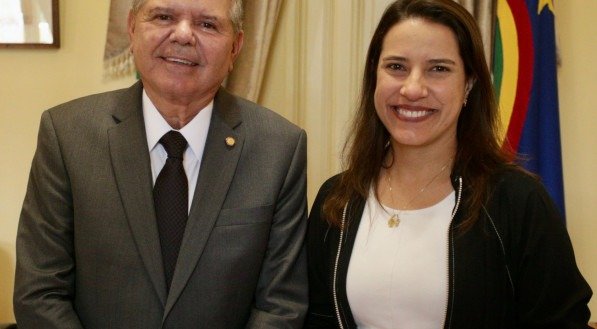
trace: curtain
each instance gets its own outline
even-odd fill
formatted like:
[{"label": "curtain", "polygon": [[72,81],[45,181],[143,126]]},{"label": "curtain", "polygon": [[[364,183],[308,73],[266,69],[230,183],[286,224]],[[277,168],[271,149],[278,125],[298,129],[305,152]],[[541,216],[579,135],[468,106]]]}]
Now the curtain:
[{"label": "curtain", "polygon": [[[245,32],[244,45],[239,57],[234,65],[234,69],[225,82],[226,87],[235,94],[253,101],[258,101],[264,74],[267,66],[270,47],[275,30],[278,17],[283,0],[245,0],[243,5],[245,10],[244,30]],[[116,78],[131,75],[134,71],[134,65],[132,57],[129,51],[129,43],[127,31],[127,17],[132,0],[111,0],[109,22],[104,57],[105,76],[109,78]]]},{"label": "curtain", "polygon": [[133,0],[112,0],[110,4],[110,8],[108,28],[105,48],[104,53],[104,75],[108,78],[116,78],[131,75],[134,71],[134,65],[132,57],[129,51],[129,40],[127,32],[127,16]]},{"label": "curtain", "polygon": [[490,68],[492,67],[493,55],[494,34],[497,5],[497,0],[454,0],[466,8],[475,18],[479,26],[482,35],[487,63]]},{"label": "curtain", "polygon": [[245,35],[243,48],[235,64],[233,70],[225,83],[228,90],[235,94],[255,102],[257,102],[260,94],[263,77],[267,67],[269,53],[280,10],[283,0],[244,0],[245,17],[244,26]]}]

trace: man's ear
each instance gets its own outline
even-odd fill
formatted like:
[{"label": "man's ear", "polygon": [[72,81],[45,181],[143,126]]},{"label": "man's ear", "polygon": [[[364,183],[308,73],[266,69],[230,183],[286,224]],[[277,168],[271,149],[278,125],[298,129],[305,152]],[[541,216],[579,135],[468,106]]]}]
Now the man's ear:
[{"label": "man's ear", "polygon": [[135,14],[134,14],[131,9],[128,14],[127,21],[127,30],[129,38],[129,41],[131,41],[134,33],[135,27]]},{"label": "man's ear", "polygon": [[233,53],[233,57],[235,60],[238,56],[243,46],[244,40],[244,30],[243,32],[242,30],[238,32],[234,42],[232,51]]},{"label": "man's ear", "polygon": [[240,30],[237,34],[232,46],[232,51],[231,56],[232,54],[232,60],[230,64],[229,71],[230,73],[233,69],[233,65],[236,60],[238,57],[243,46],[244,40],[244,31]]}]

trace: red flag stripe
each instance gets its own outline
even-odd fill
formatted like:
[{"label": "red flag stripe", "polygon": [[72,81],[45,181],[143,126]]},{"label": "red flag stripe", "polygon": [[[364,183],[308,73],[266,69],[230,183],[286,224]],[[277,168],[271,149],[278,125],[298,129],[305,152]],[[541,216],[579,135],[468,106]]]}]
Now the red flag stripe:
[{"label": "red flag stripe", "polygon": [[514,106],[507,133],[507,138],[510,145],[515,151],[518,150],[518,146],[520,141],[528,107],[533,79],[534,53],[533,38],[529,15],[524,1],[518,0],[508,0],[507,2],[512,12],[516,26],[518,38],[519,60],[519,69],[517,83],[516,98],[515,96]]}]

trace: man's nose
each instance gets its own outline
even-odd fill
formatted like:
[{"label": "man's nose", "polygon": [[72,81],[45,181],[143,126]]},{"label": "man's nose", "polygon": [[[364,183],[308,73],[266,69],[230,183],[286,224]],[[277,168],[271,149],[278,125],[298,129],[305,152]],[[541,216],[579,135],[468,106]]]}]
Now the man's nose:
[{"label": "man's nose", "polygon": [[193,28],[192,27],[192,23],[186,20],[181,20],[175,25],[170,38],[172,42],[176,42],[182,45],[195,45],[196,39]]}]

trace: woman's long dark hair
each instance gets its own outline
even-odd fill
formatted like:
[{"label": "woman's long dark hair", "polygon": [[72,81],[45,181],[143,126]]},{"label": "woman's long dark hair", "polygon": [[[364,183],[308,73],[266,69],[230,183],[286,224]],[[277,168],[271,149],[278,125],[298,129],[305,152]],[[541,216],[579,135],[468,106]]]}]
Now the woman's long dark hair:
[{"label": "woman's long dark hair", "polygon": [[489,195],[489,180],[493,173],[512,158],[501,146],[499,140],[499,114],[489,71],[486,63],[481,35],[475,20],[467,10],[452,0],[400,0],[393,3],[385,10],[372,38],[367,55],[359,104],[344,150],[344,163],[345,171],[330,192],[323,205],[323,216],[332,224],[339,225],[345,204],[355,198],[366,198],[372,186],[377,191],[377,179],[380,173],[386,153],[389,149],[384,146],[391,136],[376,114],[374,99],[377,77],[377,69],[384,39],[389,30],[398,23],[408,18],[420,18],[449,27],[455,35],[459,46],[459,52],[464,64],[467,81],[475,81],[470,91],[467,104],[460,113],[457,128],[457,148],[454,160],[453,173],[461,173],[467,191],[466,196],[462,201],[467,211],[461,228],[466,229],[472,226],[476,220],[483,204]]}]

